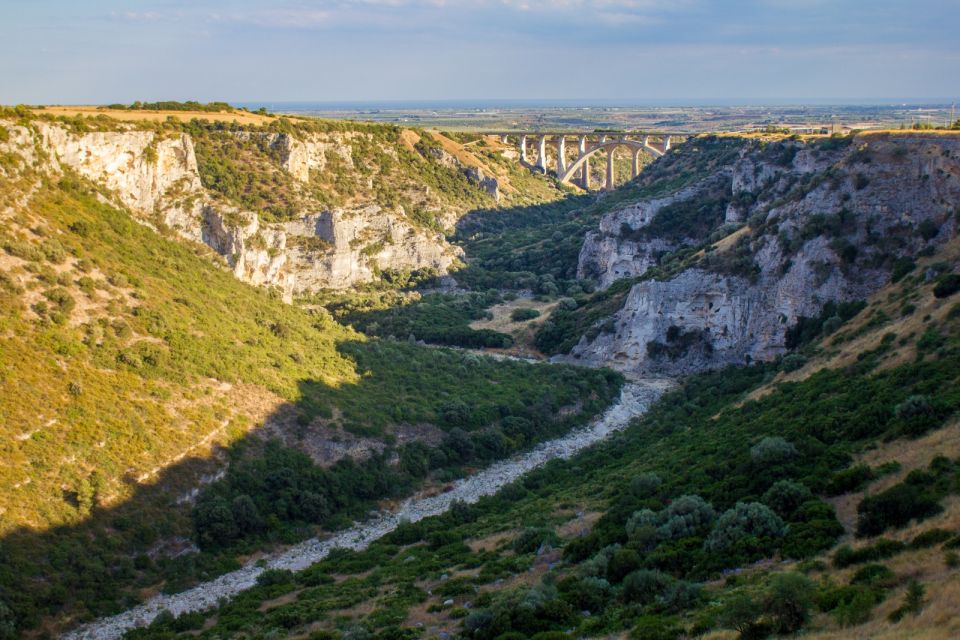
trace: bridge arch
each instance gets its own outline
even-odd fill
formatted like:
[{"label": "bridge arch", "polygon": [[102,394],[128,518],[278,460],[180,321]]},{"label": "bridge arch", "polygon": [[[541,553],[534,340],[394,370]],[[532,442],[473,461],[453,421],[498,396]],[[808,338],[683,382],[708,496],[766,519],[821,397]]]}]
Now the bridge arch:
[{"label": "bridge arch", "polygon": [[569,183],[574,176],[582,170],[591,157],[602,151],[607,151],[607,171],[605,188],[609,190],[614,188],[613,163],[613,152],[620,147],[629,148],[633,154],[633,178],[639,174],[639,154],[645,151],[656,157],[661,157],[665,153],[650,145],[647,138],[643,142],[626,139],[615,139],[600,142],[583,151],[575,161],[565,168],[558,178],[561,183]]}]

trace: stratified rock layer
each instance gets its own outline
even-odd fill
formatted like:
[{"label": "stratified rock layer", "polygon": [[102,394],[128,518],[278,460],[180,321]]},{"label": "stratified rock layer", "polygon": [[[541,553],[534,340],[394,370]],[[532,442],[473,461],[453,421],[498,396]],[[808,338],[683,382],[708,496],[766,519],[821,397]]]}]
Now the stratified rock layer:
[{"label": "stratified rock layer", "polygon": [[[442,234],[411,224],[400,209],[388,210],[376,205],[302,212],[300,219],[281,223],[263,223],[255,213],[242,210],[202,186],[192,140],[186,133],[164,138],[153,132],[136,130],[75,133],[56,123],[37,123],[39,148],[49,156],[50,170],[61,171],[66,167],[109,188],[120,202],[149,224],[165,225],[187,239],[205,243],[224,258],[237,277],[252,284],[279,287],[286,297],[323,288],[344,288],[374,279],[381,270],[434,270],[444,273],[460,254],[459,249],[448,244]],[[237,136],[263,136],[268,147],[277,149],[282,167],[298,180],[306,182],[312,170],[323,170],[330,154],[337,154],[345,167],[352,166],[348,132],[299,140],[288,135],[238,132]],[[30,136],[30,130],[5,123],[5,127]]]},{"label": "stratified rock layer", "polygon": [[[786,351],[786,333],[802,317],[818,316],[826,302],[862,300],[889,282],[893,263],[955,236],[960,198],[960,137],[913,134],[878,134],[856,136],[849,145],[784,141],[771,146],[748,140],[736,162],[704,180],[728,180],[730,197],[723,223],[746,221],[756,230],[745,229],[695,266],[662,281],[650,278],[636,282],[612,320],[605,318],[576,345],[567,359],[639,373],[682,374],[729,364],[772,359]],[[580,257],[580,274],[596,278],[604,288],[620,278],[640,276],[657,262],[657,256],[680,245],[657,237],[636,240],[636,230],[644,228],[667,204],[697,198],[703,182],[668,196],[640,202],[605,215],[598,231],[588,236]]]}]

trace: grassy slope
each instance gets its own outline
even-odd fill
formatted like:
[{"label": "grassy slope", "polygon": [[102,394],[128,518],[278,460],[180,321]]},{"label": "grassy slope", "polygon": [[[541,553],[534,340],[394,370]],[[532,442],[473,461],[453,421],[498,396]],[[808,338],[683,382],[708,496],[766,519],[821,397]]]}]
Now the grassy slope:
[{"label": "grassy slope", "polygon": [[[51,180],[26,169],[5,185],[5,200],[17,206],[0,220],[0,419],[4,465],[0,475],[4,555],[0,575],[0,599],[15,604],[16,619],[32,627],[38,615],[71,604],[75,613],[112,611],[138,597],[129,586],[147,587],[163,573],[163,562],[132,565],[131,558],[159,541],[190,534],[189,505],[175,506],[171,500],[211,467],[190,461],[208,458],[212,449],[238,441],[265,419],[291,412],[300,426],[318,424],[386,438],[397,423],[451,425],[443,416],[455,398],[473,418],[462,426],[477,430],[537,398],[556,410],[590,396],[578,421],[607,402],[617,389],[599,372],[500,363],[402,343],[372,342],[335,322],[323,311],[306,312],[239,282],[213,262],[208,250],[162,237],[106,203],[91,184],[69,176]],[[227,558],[200,560],[192,575],[229,566]],[[34,180],[38,189],[27,205],[15,200]]]}]

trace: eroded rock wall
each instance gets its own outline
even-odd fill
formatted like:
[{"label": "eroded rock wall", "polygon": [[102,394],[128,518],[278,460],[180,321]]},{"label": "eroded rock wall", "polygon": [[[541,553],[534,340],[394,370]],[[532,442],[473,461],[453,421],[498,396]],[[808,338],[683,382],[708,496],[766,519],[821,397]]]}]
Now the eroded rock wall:
[{"label": "eroded rock wall", "polygon": [[[960,136],[905,134],[859,135],[848,145],[784,142],[772,149],[755,141],[746,141],[739,158],[723,175],[733,193],[724,222],[749,221],[750,226],[697,264],[664,280],[646,279],[633,284],[619,313],[598,323],[564,359],[614,367],[628,372],[682,374],[730,364],[772,359],[786,351],[786,333],[802,317],[818,316],[826,302],[862,300],[889,282],[893,262],[941,245],[957,233],[957,211],[960,206]],[[637,276],[656,263],[655,255],[674,247],[658,237],[638,242],[622,237],[650,222],[666,203],[699,197],[696,186],[666,197],[637,203],[606,215],[597,231],[588,236],[581,255],[580,270],[606,286],[620,278]]]},{"label": "eroded rock wall", "polygon": [[[119,202],[148,224],[163,224],[185,238],[207,244],[223,257],[238,278],[256,285],[280,287],[285,297],[324,288],[344,288],[374,279],[380,271],[394,269],[446,271],[461,253],[438,233],[411,225],[401,211],[386,210],[374,204],[355,208],[304,211],[299,219],[281,223],[263,223],[255,212],[242,210],[202,186],[192,139],[186,134],[167,136],[136,130],[78,133],[53,123],[36,123],[37,145],[47,154],[51,172],[66,167],[112,191]],[[345,166],[352,166],[349,132],[339,134],[344,140],[298,139],[286,134],[241,133],[237,135],[268,137],[267,144],[278,150],[282,167],[303,183],[309,180],[310,171],[324,169],[330,154],[337,154]]]}]

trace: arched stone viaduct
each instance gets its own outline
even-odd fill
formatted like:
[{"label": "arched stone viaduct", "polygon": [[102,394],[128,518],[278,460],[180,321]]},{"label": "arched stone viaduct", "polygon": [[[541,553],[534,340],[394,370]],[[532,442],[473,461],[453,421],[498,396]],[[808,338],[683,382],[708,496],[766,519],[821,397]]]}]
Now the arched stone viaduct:
[{"label": "arched stone viaduct", "polygon": [[[606,152],[606,172],[604,190],[611,190],[615,187],[614,166],[614,151],[619,148],[627,148],[632,154],[632,177],[637,177],[640,167],[640,154],[645,152],[657,157],[664,155],[678,138],[687,139],[691,134],[677,133],[636,133],[562,132],[558,133],[492,132],[487,135],[498,135],[503,144],[510,144],[512,138],[519,147],[521,165],[546,173],[549,169],[547,155],[547,145],[556,146],[555,175],[561,183],[570,183],[575,180],[582,188],[590,189],[589,158],[601,153]],[[566,143],[568,138],[575,138],[577,142],[577,157],[571,162],[567,162]],[[530,150],[532,142],[534,150],[532,155]]]}]

